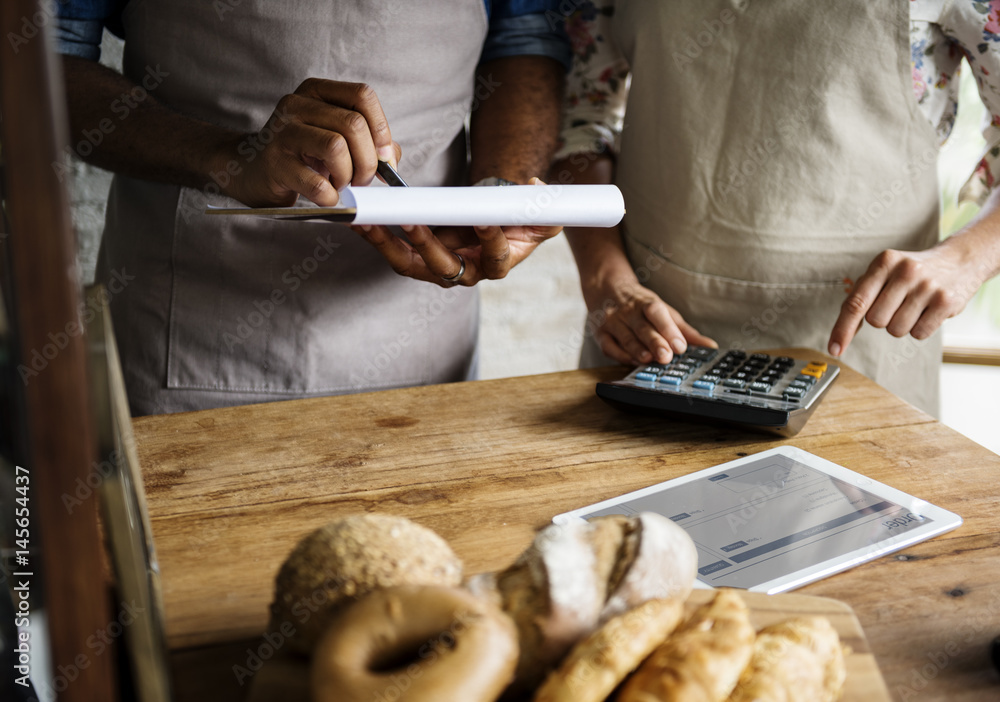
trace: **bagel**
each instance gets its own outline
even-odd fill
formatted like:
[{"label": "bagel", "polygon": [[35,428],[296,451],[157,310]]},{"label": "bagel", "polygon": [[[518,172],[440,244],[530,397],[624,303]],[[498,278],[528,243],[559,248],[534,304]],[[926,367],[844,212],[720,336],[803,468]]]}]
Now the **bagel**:
[{"label": "bagel", "polygon": [[311,688],[314,702],[371,702],[381,700],[401,702],[493,702],[511,681],[518,656],[517,633],[512,621],[498,609],[462,589],[436,586],[400,586],[375,591],[345,609],[332,622],[315,649],[310,670]]},{"label": "bagel", "polygon": [[378,588],[399,585],[431,585],[458,586],[462,578],[462,564],[446,541],[431,530],[402,517],[378,514],[362,514],[340,519],[315,530],[301,540],[286,559],[276,576],[274,597],[270,609],[270,632],[287,630],[289,622],[295,631],[288,641],[291,650],[308,655],[339,609]]}]

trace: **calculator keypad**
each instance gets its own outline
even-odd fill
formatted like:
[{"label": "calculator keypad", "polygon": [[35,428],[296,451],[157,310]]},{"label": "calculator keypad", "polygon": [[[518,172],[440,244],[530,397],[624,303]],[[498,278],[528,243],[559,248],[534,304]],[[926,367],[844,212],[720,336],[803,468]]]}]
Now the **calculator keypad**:
[{"label": "calculator keypad", "polygon": [[838,369],[825,363],[808,361],[758,352],[752,353],[737,349],[722,351],[705,347],[690,347],[685,353],[677,355],[667,364],[649,364],[639,367],[618,383],[678,395],[686,394],[703,399],[709,398],[725,403],[769,407],[789,411],[809,405],[813,397],[821,395],[835,375]]}]

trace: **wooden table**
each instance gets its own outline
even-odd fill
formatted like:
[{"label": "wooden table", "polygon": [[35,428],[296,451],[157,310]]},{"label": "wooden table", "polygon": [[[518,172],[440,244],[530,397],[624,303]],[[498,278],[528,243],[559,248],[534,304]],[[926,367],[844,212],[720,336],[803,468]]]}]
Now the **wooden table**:
[{"label": "wooden table", "polygon": [[[368,511],[404,515],[439,532],[465,561],[469,573],[496,570],[509,564],[554,514],[786,443],[794,445],[960,514],[966,523],[953,532],[802,588],[798,593],[834,597],[854,608],[895,700],[1000,700],[1000,677],[989,664],[989,643],[1000,631],[1000,458],[846,367],[801,434],[788,440],[736,430],[624,415],[595,397],[594,382],[621,376],[621,369],[599,369],[260,405],[135,419],[134,425],[163,583],[168,640],[173,652],[178,700],[237,700],[246,692],[233,665],[247,666],[264,630],[276,571],[294,544],[305,534],[338,516]],[[800,356],[822,359],[817,352],[796,350]]]}]

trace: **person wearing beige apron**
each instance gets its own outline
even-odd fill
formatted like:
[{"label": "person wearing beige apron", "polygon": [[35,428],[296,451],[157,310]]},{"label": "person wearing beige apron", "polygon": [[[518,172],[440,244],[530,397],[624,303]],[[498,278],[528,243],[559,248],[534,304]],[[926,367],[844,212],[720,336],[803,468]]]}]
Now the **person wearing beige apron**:
[{"label": "person wearing beige apron", "polygon": [[[118,173],[112,185],[96,281],[119,281],[110,302],[132,413],[137,415],[462,380],[475,376],[479,305],[476,290],[461,286],[436,286],[397,275],[374,247],[345,225],[203,216],[206,205],[236,204],[220,193],[285,128],[279,113],[293,102],[278,102],[308,76],[371,85],[404,155],[398,168],[409,185],[465,184],[467,176],[466,120],[473,105],[508,87],[476,73],[488,28],[487,3],[477,0],[424,3],[319,2],[263,3],[168,0],[127,3],[122,18],[124,76],[141,89],[131,95],[137,110],[147,98],[190,117],[249,136],[237,145],[233,160],[213,173],[207,188],[180,187]],[[131,126],[127,115],[107,121],[121,133]],[[543,147],[532,175],[543,171],[551,152]],[[557,114],[559,95],[553,94],[553,114]]]},{"label": "person wearing beige apron", "polygon": [[[625,0],[614,3],[608,41],[619,49],[631,79],[613,177],[624,193],[627,212],[618,234],[569,230],[590,314],[582,364],[663,362],[691,342],[749,349],[800,346],[827,350],[923,410],[937,414],[942,320],[960,311],[974,291],[1000,266],[997,238],[988,225],[938,246],[937,134],[915,101],[909,33],[911,2],[854,0],[822,5],[784,0],[704,0],[667,3]],[[563,152],[551,178],[581,182],[609,179],[613,168],[607,155]],[[575,45],[591,52],[599,29]]]}]

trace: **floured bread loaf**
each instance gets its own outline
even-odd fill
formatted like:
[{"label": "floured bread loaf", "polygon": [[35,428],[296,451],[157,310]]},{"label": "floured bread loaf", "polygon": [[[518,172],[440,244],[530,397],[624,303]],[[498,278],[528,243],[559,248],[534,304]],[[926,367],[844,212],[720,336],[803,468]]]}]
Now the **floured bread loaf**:
[{"label": "floured bread loaf", "polygon": [[645,512],[628,518],[617,516],[594,518],[590,523],[597,533],[605,521],[615,524],[620,532],[619,546],[611,576],[607,582],[607,592],[600,619],[605,620],[651,599],[670,598],[687,599],[693,588],[697,567],[697,553],[694,543],[686,532],[670,519],[655,513]]},{"label": "floured bread loaf", "polygon": [[548,526],[537,534],[532,544],[508,569],[496,574],[473,578],[466,584],[470,590],[497,603],[513,618],[519,629],[521,652],[513,693],[534,689],[576,643],[594,631],[603,622],[651,599],[686,599],[693,586],[698,557],[693,542],[683,529],[660,515],[643,513],[630,517],[618,515]]}]

